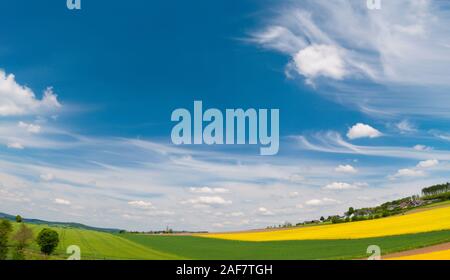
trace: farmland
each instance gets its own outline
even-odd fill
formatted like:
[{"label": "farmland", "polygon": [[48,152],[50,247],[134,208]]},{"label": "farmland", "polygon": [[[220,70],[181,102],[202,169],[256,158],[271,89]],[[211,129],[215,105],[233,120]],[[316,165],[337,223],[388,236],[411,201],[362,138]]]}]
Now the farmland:
[{"label": "farmland", "polygon": [[[58,232],[60,241],[55,253],[55,258],[67,258],[66,250],[68,246],[73,245],[79,246],[81,250],[82,259],[149,259],[177,259],[179,257],[162,252],[154,250],[116,235],[108,233],[82,229],[58,227],[50,227]],[[33,257],[39,258],[37,244],[33,243],[31,245],[29,254]],[[39,231],[45,227],[45,225],[27,225],[32,228],[35,237]]]},{"label": "farmland", "polygon": [[427,232],[450,229],[450,207],[448,206],[403,215],[399,215],[381,219],[371,220],[342,224],[337,224],[281,230],[253,232],[214,234],[199,235],[199,236],[214,238],[245,241],[265,241],[298,240],[315,240],[338,239],[353,239],[377,237],[408,234]]},{"label": "farmland", "polygon": [[[281,260],[285,259],[298,260],[305,259],[309,260],[320,259],[354,259],[367,257],[366,249],[370,245],[376,245],[380,247],[383,255],[450,242],[450,208],[446,203],[433,208],[424,208],[407,214],[378,219],[340,224],[333,224],[302,227],[286,230],[234,233],[228,234],[188,235],[158,235],[152,234],[112,233],[76,228],[65,226],[27,224],[33,231],[35,235],[46,226],[54,229],[59,233],[60,242],[55,252],[49,259],[65,259],[69,256],[65,250],[71,245],[80,246],[82,259],[103,260],[107,259],[134,260],[165,260],[178,259],[217,260]],[[438,259],[446,259],[450,258],[448,250],[436,251],[428,251],[409,256],[401,256],[401,258]],[[26,251],[27,259],[40,259],[44,258],[39,252],[38,246],[34,241]],[[15,231],[20,224],[14,223]]]},{"label": "farmland", "polygon": [[[123,260],[142,259],[146,260],[195,259],[206,260],[210,259],[219,260],[227,259],[244,260],[252,259],[256,260],[273,259],[344,259],[363,258],[367,256],[366,250],[369,245],[375,244],[381,247],[383,254],[401,251],[438,244],[450,241],[450,230],[442,231],[377,238],[372,238],[349,240],[304,240],[257,242],[247,242],[188,236],[147,235],[143,234],[115,234],[69,228],[51,227],[59,233],[61,241],[52,259],[64,259],[68,257],[65,251],[68,246],[75,245],[80,246],[82,259],[100,260],[109,259],[119,259]],[[29,258],[36,259],[43,258],[38,253],[38,248],[36,244],[32,244],[28,253]],[[43,226],[31,226],[36,234]]]},{"label": "farmland", "polygon": [[282,241],[260,242],[248,242],[216,239],[191,236],[165,236],[143,235],[125,235],[130,240],[150,248],[178,255],[188,259],[241,260],[281,260],[285,259],[298,260],[305,259],[309,260],[318,259],[346,259],[363,258],[367,256],[366,251],[368,246],[375,244],[381,247],[383,254],[432,245],[450,241],[450,231],[434,232],[378,238],[373,238],[349,240],[304,240]]},{"label": "farmland", "polygon": [[422,254],[413,255],[395,258],[389,259],[392,260],[449,260],[450,258],[450,250],[443,250],[445,251],[440,251]]},{"label": "farmland", "polygon": [[450,260],[450,242],[447,243],[444,243],[433,246],[425,247],[412,250],[404,251],[392,254],[385,255],[385,259],[390,260]]}]

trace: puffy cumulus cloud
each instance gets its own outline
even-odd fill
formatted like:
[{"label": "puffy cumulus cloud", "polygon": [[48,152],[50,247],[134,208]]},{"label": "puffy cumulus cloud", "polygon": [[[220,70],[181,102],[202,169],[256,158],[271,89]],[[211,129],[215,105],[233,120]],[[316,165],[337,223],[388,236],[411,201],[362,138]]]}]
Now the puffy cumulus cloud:
[{"label": "puffy cumulus cloud", "polygon": [[339,165],[339,166],[335,168],[336,173],[337,172],[344,173],[357,173],[357,169],[350,165]]},{"label": "puffy cumulus cloud", "polygon": [[363,185],[359,183],[357,184],[350,184],[342,182],[334,182],[325,186],[324,189],[329,190],[347,190],[358,189]]},{"label": "puffy cumulus cloud", "polygon": [[67,200],[60,198],[56,198],[54,201],[54,203],[62,205],[71,205],[71,202],[68,200]]},{"label": "puffy cumulus cloud", "polygon": [[21,85],[17,83],[13,74],[7,74],[2,70],[0,70],[0,116],[16,116],[38,114],[47,113],[61,107],[56,95],[51,88],[47,88],[44,92],[42,99],[38,99],[30,88]]},{"label": "puffy cumulus cloud", "polygon": [[393,179],[401,177],[422,177],[426,175],[426,174],[423,169],[426,169],[431,168],[436,166],[440,163],[437,159],[433,159],[431,160],[427,160],[421,161],[417,164],[415,168],[409,168],[399,169],[395,175],[390,176],[392,180]]},{"label": "puffy cumulus cloud", "polygon": [[232,201],[228,200],[226,200],[223,198],[219,196],[201,196],[193,199],[189,199],[183,203],[187,203],[197,205],[212,205],[210,206],[219,205],[227,205],[232,204]]},{"label": "puffy cumulus cloud", "polygon": [[151,202],[139,201],[129,201],[128,204],[129,205],[136,208],[145,209],[152,209],[153,207],[152,203]]},{"label": "puffy cumulus cloud", "polygon": [[224,188],[216,188],[202,187],[198,188],[194,187],[191,187],[189,190],[190,192],[195,193],[210,194],[227,193],[229,192],[229,190]]},{"label": "puffy cumulus cloud", "polygon": [[404,168],[406,169],[401,169],[397,171],[397,173],[393,176],[396,177],[420,177],[425,175],[424,171],[413,169]]},{"label": "puffy cumulus cloud", "polygon": [[322,76],[337,79],[341,79],[347,74],[341,52],[336,46],[328,45],[311,45],[299,51],[293,58],[296,69],[301,74],[311,80],[317,77]]},{"label": "puffy cumulus cloud", "polygon": [[339,204],[340,202],[340,201],[330,198],[326,198],[326,197],[322,199],[312,199],[305,202],[306,205],[311,206],[315,206],[332,205]]},{"label": "puffy cumulus cloud", "polygon": [[438,165],[439,165],[439,161],[434,159],[430,160],[420,161],[417,165],[418,168],[429,168],[434,167]]},{"label": "puffy cumulus cloud", "polygon": [[369,125],[361,123],[357,123],[357,124],[351,127],[348,131],[347,136],[349,139],[368,138],[376,138],[382,136],[382,133]]}]

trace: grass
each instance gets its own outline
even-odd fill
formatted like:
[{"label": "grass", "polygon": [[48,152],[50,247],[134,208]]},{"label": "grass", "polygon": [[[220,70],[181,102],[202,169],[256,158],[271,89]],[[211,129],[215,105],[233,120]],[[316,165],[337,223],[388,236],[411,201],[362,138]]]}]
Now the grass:
[{"label": "grass", "polygon": [[366,250],[369,245],[379,245],[383,254],[396,252],[429,246],[450,241],[450,230],[415,234],[375,238],[371,238],[350,240],[306,240],[284,241],[256,242],[250,242],[218,239],[189,236],[165,236],[130,234],[125,234],[124,237],[134,242],[155,250],[161,251],[180,256],[185,259],[214,260],[299,260],[304,259],[308,260],[321,259],[351,259],[367,257]]},{"label": "grass", "polygon": [[270,241],[293,240],[315,240],[350,239],[356,239],[389,236],[446,230],[450,230],[450,206],[433,208],[425,211],[414,212],[407,214],[378,219],[347,223],[288,229],[269,231],[228,233],[218,234],[203,234],[198,236],[231,240],[250,241]]},{"label": "grass", "polygon": [[418,208],[418,209],[423,208],[429,208],[440,207],[449,205],[450,207],[450,200],[445,200],[447,201],[437,202],[430,204],[419,207]]},{"label": "grass", "polygon": [[[115,234],[75,228],[38,225],[28,225],[33,231],[35,236],[45,227],[53,228],[59,233],[60,243],[54,254],[49,259],[65,259],[69,256],[65,250],[71,245],[80,246],[82,259],[145,260],[193,259],[206,260],[278,260],[351,259],[367,257],[366,250],[369,245],[378,245],[384,254],[392,253],[424,247],[442,243],[450,242],[450,208],[446,206],[413,213],[375,220],[332,225],[328,225],[298,228],[280,231],[273,231],[236,233],[244,237],[247,241],[212,238],[218,235],[196,236],[170,236],[135,234]],[[26,253],[27,259],[43,259],[37,244],[33,241]],[[16,231],[20,224],[13,223]],[[409,234],[396,234],[405,232]],[[373,234],[377,236],[366,236]],[[415,231],[425,231],[419,233]]]},{"label": "grass", "polygon": [[[67,247],[71,245],[76,245],[80,247],[82,259],[100,260],[107,259],[143,259],[147,260],[160,259],[179,259],[179,257],[171,254],[155,250],[131,241],[120,236],[108,233],[95,231],[72,228],[55,227],[51,227],[43,225],[34,225],[26,224],[33,230],[35,238],[39,231],[46,227],[52,228],[58,232],[60,238],[60,242],[52,258],[61,259],[65,259],[69,256],[66,252]],[[27,255],[32,259],[40,259],[43,257],[39,253],[39,247],[34,241],[29,248]],[[14,228],[18,229],[18,224],[15,223]]]}]

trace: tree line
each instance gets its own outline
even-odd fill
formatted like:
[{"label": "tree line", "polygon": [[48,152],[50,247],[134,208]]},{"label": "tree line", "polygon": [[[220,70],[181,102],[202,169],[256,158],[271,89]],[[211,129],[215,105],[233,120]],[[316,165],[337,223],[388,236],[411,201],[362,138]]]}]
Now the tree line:
[{"label": "tree line", "polygon": [[[35,239],[32,229],[22,223],[22,218],[19,214],[16,218],[16,223],[20,224],[17,230],[14,232],[12,223],[8,220],[4,219],[0,220],[0,260],[5,260],[10,258],[14,260],[25,260],[26,256],[26,250],[34,240],[39,245],[41,253],[47,256],[51,255],[55,250],[59,243],[59,238],[58,233],[54,230],[47,228],[42,229]],[[10,248],[12,248],[12,252],[10,252]]]},{"label": "tree line", "polygon": [[441,194],[445,193],[450,192],[450,183],[446,183],[444,184],[439,184],[435,185],[422,189],[422,195],[425,196],[432,196]]}]

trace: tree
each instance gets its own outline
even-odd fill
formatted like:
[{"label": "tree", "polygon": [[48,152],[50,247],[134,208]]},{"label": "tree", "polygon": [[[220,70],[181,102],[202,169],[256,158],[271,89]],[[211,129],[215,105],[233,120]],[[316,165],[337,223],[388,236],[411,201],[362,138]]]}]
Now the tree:
[{"label": "tree", "polygon": [[447,184],[440,184],[436,185],[426,188],[422,189],[422,194],[425,196],[435,195],[443,193],[450,192],[450,183],[445,183]]},{"label": "tree", "polygon": [[21,260],[25,259],[24,253],[24,249],[28,247],[29,244],[33,238],[33,233],[31,229],[29,228],[24,224],[22,224],[20,228],[15,234],[12,238],[16,243],[15,252],[14,251],[14,256],[13,258],[17,260]]},{"label": "tree", "polygon": [[322,216],[320,219],[321,222],[324,222],[325,220],[326,219]]},{"label": "tree", "polygon": [[58,233],[54,230],[48,228],[44,228],[39,233],[36,241],[40,247],[41,252],[47,255],[48,255],[52,254],[58,245],[59,243],[59,238]]},{"label": "tree", "polygon": [[350,207],[347,213],[346,212],[347,216],[352,216],[350,215],[354,214],[355,211],[353,207]]},{"label": "tree", "polygon": [[7,220],[1,220],[0,223],[0,260],[4,260],[7,258],[8,252],[8,242],[9,236],[12,231],[12,227],[11,223]]},{"label": "tree", "polygon": [[17,223],[22,223],[22,217],[19,215],[17,215],[16,218],[15,217]]},{"label": "tree", "polygon": [[334,224],[341,223],[342,221],[338,216],[334,216],[332,217],[331,218],[331,222]]}]

